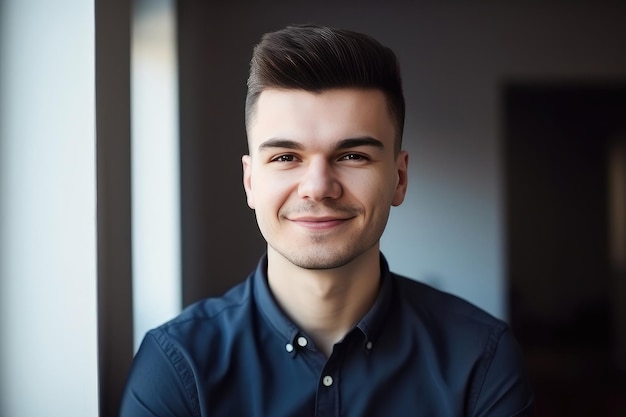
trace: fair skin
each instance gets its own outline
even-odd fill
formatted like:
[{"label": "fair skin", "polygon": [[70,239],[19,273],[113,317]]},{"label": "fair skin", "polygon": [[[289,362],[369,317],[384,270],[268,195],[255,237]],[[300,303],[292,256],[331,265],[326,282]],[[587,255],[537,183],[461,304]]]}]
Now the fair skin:
[{"label": "fair skin", "polygon": [[384,95],[379,89],[332,89],[317,93],[295,90],[266,89],[259,97],[254,115],[248,127],[249,155],[242,156],[244,184],[248,205],[255,211],[259,227],[268,245],[268,280],[271,291],[283,309],[297,325],[313,338],[316,347],[329,356],[333,348],[370,308],[377,295],[380,277],[379,240],[385,227],[391,207],[402,203],[406,192],[408,155],[405,151],[395,152],[394,147],[395,130]]}]

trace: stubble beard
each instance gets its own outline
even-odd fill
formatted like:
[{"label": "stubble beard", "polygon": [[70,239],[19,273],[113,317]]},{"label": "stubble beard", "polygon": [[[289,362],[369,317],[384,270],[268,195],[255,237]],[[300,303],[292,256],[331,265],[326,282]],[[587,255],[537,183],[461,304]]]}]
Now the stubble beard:
[{"label": "stubble beard", "polygon": [[317,245],[313,245],[316,247],[310,250],[304,251],[293,250],[291,251],[284,251],[274,248],[279,254],[292,264],[300,268],[310,270],[326,270],[339,268],[348,264],[358,257],[360,254],[359,252],[355,253],[353,245],[349,247],[347,253],[340,253],[329,248],[326,250],[317,250]]}]

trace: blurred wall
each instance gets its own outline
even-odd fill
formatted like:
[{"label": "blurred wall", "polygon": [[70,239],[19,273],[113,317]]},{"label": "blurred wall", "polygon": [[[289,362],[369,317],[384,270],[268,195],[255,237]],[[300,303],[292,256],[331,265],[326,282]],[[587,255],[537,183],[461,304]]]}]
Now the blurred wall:
[{"label": "blurred wall", "polygon": [[184,296],[185,304],[208,294],[216,294],[247,276],[265,247],[256,228],[253,212],[246,207],[241,180],[240,156],[247,151],[243,115],[248,63],[252,47],[263,33],[293,23],[318,23],[366,32],[396,51],[402,66],[407,107],[404,147],[410,152],[409,194],[404,204],[394,209],[381,247],[395,271],[429,283],[470,300],[497,316],[507,318],[505,253],[501,107],[502,88],[508,81],[612,79],[626,75],[626,55],[624,51],[626,5],[615,2],[448,2],[391,0],[386,2],[349,1],[304,3],[283,1],[215,3],[183,0],[179,2],[181,101],[182,213]]}]

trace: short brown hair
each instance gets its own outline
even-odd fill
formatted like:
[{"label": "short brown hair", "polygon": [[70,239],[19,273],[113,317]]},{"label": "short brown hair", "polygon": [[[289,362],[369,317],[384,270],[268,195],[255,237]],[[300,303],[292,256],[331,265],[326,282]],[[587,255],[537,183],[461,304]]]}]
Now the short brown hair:
[{"label": "short brown hair", "polygon": [[396,152],[400,150],[405,116],[405,106],[398,60],[391,49],[382,45],[370,36],[352,31],[312,25],[292,25],[281,30],[264,34],[259,44],[254,47],[247,84],[248,88],[245,111],[246,126],[250,125],[256,103],[262,91],[269,88],[298,89],[313,92],[319,92],[335,88],[354,88],[379,89],[385,94],[391,118],[396,128]]}]

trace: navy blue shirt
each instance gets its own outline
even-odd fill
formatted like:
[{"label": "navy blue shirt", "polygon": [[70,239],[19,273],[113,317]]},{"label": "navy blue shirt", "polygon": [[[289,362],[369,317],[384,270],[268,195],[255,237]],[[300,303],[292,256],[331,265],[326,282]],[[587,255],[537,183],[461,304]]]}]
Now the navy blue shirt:
[{"label": "navy blue shirt", "polygon": [[187,308],[175,319],[147,333],[135,358],[128,379],[121,406],[121,416],[243,416],[247,417],[370,416],[533,416],[533,402],[522,355],[507,325],[467,302],[418,282],[391,273],[381,254],[381,286],[375,304],[354,328],[335,346],[329,359],[317,348],[309,336],[290,321],[274,300],[266,280],[267,259],[263,258],[248,279],[219,298],[206,299]]}]

